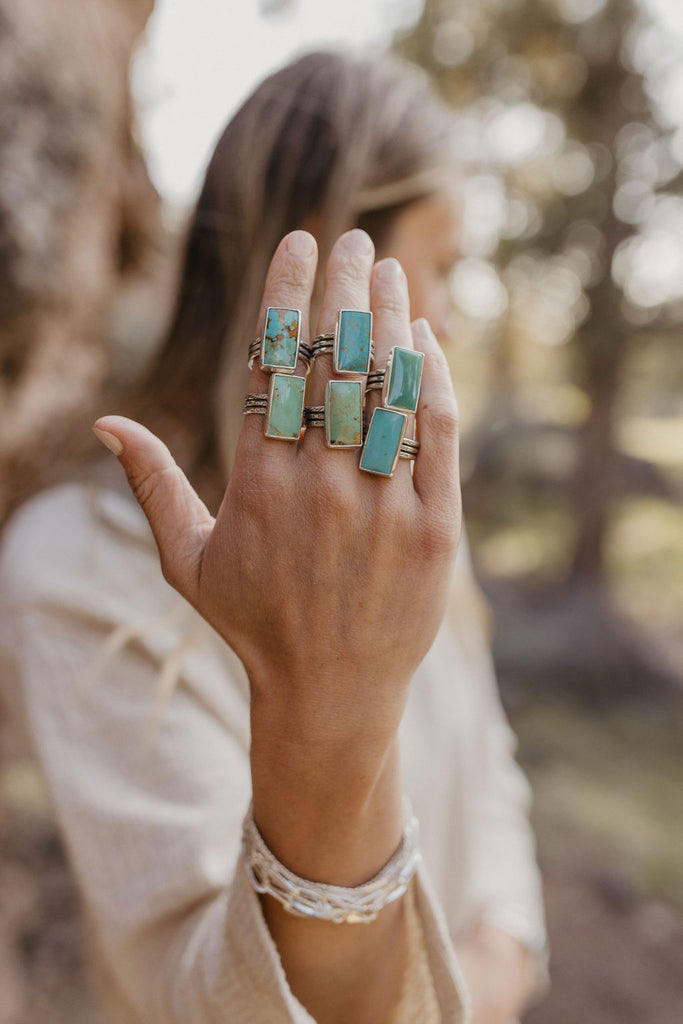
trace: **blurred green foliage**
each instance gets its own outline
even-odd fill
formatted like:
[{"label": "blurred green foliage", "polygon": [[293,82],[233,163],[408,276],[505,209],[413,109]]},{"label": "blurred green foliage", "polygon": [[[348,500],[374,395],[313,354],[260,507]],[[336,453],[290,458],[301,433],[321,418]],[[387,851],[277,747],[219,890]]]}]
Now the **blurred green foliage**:
[{"label": "blurred green foliage", "polygon": [[683,177],[683,114],[678,100],[683,84],[683,12],[662,0],[426,0],[416,26],[394,41],[398,52],[425,68],[458,115],[458,155],[466,168],[462,260],[452,282],[459,313],[451,359],[463,411],[470,525],[481,567],[489,577],[540,579],[597,603],[609,593],[618,606],[652,625],[654,605],[670,623],[680,595],[675,579],[683,578],[683,532],[667,528],[683,495]]}]

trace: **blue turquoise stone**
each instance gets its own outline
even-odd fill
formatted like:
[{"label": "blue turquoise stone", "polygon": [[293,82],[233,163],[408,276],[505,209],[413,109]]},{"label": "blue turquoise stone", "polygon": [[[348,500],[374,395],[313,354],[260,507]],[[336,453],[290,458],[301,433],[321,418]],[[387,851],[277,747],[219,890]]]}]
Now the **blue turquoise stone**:
[{"label": "blue turquoise stone", "polygon": [[372,331],[372,314],[368,312],[349,310],[341,310],[338,315],[335,343],[335,370],[340,373],[353,373],[364,374],[368,372],[370,364],[370,346]]},{"label": "blue turquoise stone", "polygon": [[360,469],[373,473],[391,477],[395,468],[408,417],[400,412],[379,407],[375,409],[366,437],[360,463]]},{"label": "blue turquoise stone", "polygon": [[266,419],[266,425],[265,432],[267,437],[289,440],[298,440],[301,430],[304,404],[305,386],[306,382],[304,377],[292,376],[276,373],[271,376],[269,413]]},{"label": "blue turquoise stone", "polygon": [[383,403],[386,407],[409,413],[416,413],[420,389],[424,358],[424,353],[398,347],[394,347],[390,354],[390,365],[385,383],[383,398]]},{"label": "blue turquoise stone", "polygon": [[292,370],[296,369],[300,331],[300,312],[294,309],[274,308],[267,308],[262,350],[261,365],[263,369],[274,370]]},{"label": "blue turquoise stone", "polygon": [[362,382],[358,380],[347,381],[329,380],[327,383],[325,401],[325,420],[326,442],[329,447],[361,447],[363,439],[363,391]]}]

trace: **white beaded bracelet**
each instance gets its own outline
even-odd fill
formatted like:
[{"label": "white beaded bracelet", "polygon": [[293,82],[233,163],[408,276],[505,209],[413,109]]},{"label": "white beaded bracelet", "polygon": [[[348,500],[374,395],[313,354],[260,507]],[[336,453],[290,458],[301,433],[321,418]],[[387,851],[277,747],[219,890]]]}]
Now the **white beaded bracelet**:
[{"label": "white beaded bracelet", "polygon": [[243,849],[250,881],[257,893],[271,895],[281,903],[287,911],[295,915],[340,923],[367,923],[375,919],[382,909],[405,893],[421,859],[418,843],[419,829],[417,818],[412,813],[408,815],[401,844],[395,854],[376,876],[358,887],[344,887],[309,881],[296,875],[277,860],[267,846],[253,819],[253,810],[251,804],[243,824]]}]

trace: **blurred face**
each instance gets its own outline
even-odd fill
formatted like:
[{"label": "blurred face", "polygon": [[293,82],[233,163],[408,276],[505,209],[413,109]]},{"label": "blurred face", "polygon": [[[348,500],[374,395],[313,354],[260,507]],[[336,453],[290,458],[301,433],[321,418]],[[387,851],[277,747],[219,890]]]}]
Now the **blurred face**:
[{"label": "blurred face", "polygon": [[392,256],[399,260],[407,276],[411,307],[411,318],[426,317],[438,339],[442,341],[446,340],[453,305],[450,288],[450,276],[459,254],[461,211],[460,191],[454,186],[448,186],[407,206],[394,220],[388,238],[377,254],[377,258]]}]

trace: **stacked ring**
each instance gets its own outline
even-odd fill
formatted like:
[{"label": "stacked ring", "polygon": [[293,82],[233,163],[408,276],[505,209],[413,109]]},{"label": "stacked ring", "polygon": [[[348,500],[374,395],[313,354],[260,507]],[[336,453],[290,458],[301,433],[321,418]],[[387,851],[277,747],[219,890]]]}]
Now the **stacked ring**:
[{"label": "stacked ring", "polygon": [[325,427],[325,406],[306,406],[304,410],[303,422],[305,427]]},{"label": "stacked ring", "polygon": [[[254,339],[250,343],[248,353],[248,368],[251,371],[256,360],[260,359],[263,343],[263,338],[259,337]],[[305,342],[300,342],[299,347],[298,357],[305,365],[307,373],[309,371],[312,358],[311,348]]]},{"label": "stacked ring", "polygon": [[359,467],[363,471],[388,477],[393,476],[399,457],[415,459],[419,448],[419,442],[405,438],[409,415],[416,412],[421,382],[424,357],[423,353],[395,346],[390,351],[385,370],[375,371],[367,376],[366,391],[382,389],[382,405],[375,409],[367,432]]},{"label": "stacked ring", "polygon": [[332,353],[334,348],[334,334],[322,334],[315,338],[311,345],[311,355],[312,359],[327,352]]},{"label": "stacked ring", "polygon": [[301,342],[301,312],[296,309],[270,307],[266,309],[263,335],[250,342],[248,353],[248,364],[251,371],[256,359],[259,359],[261,369],[270,373],[295,374],[298,359],[310,365],[311,354],[309,346]]},{"label": "stacked ring", "polygon": [[399,451],[399,457],[411,460],[416,459],[420,446],[420,442],[417,440],[404,437],[401,443]]},{"label": "stacked ring", "polygon": [[381,370],[373,371],[367,375],[365,391],[367,392],[373,390],[383,390],[385,375],[385,370]]},{"label": "stacked ring", "polygon": [[[327,353],[335,355],[335,334],[327,333],[329,334],[322,334],[316,337],[310,347],[310,352],[311,360],[320,355]],[[375,353],[374,339],[370,339],[370,361],[373,362]],[[349,372],[364,372],[362,371],[346,371]],[[345,371],[336,371],[340,373]]]},{"label": "stacked ring", "polygon": [[313,357],[330,352],[333,356],[335,372],[341,375],[362,375],[367,374],[374,356],[374,343],[372,337],[372,312],[344,309],[338,311],[334,332],[319,335],[314,341],[311,347]]},{"label": "stacked ring", "polygon": [[243,414],[262,414],[267,412],[268,404],[268,394],[259,394],[251,393],[245,396],[243,407]]},{"label": "stacked ring", "polygon": [[306,378],[287,374],[273,373],[270,378],[268,394],[248,394],[245,398],[243,406],[243,415],[256,414],[265,415],[264,433],[266,437],[283,440],[296,441],[300,438],[303,420]]},{"label": "stacked ring", "polygon": [[[301,314],[298,310],[270,307],[266,311],[263,337],[252,340],[249,346],[249,367],[258,358],[262,369],[271,373],[268,393],[246,395],[243,413],[265,415],[265,436],[285,440],[299,440],[303,427],[325,427],[325,443],[331,448],[363,448],[359,468],[369,473],[392,477],[399,458],[416,459],[420,443],[405,436],[409,416],[417,409],[424,357],[422,353],[396,346],[391,349],[385,370],[368,371],[374,355],[371,312],[339,310],[334,333],[320,334],[309,347],[300,341]],[[305,378],[294,374],[298,359],[308,363],[317,356],[328,352],[333,355],[335,372],[342,375],[367,376],[365,380],[327,380],[324,406],[304,407]],[[364,397],[370,390],[382,390],[382,404],[375,409],[368,429],[364,432]]]}]

